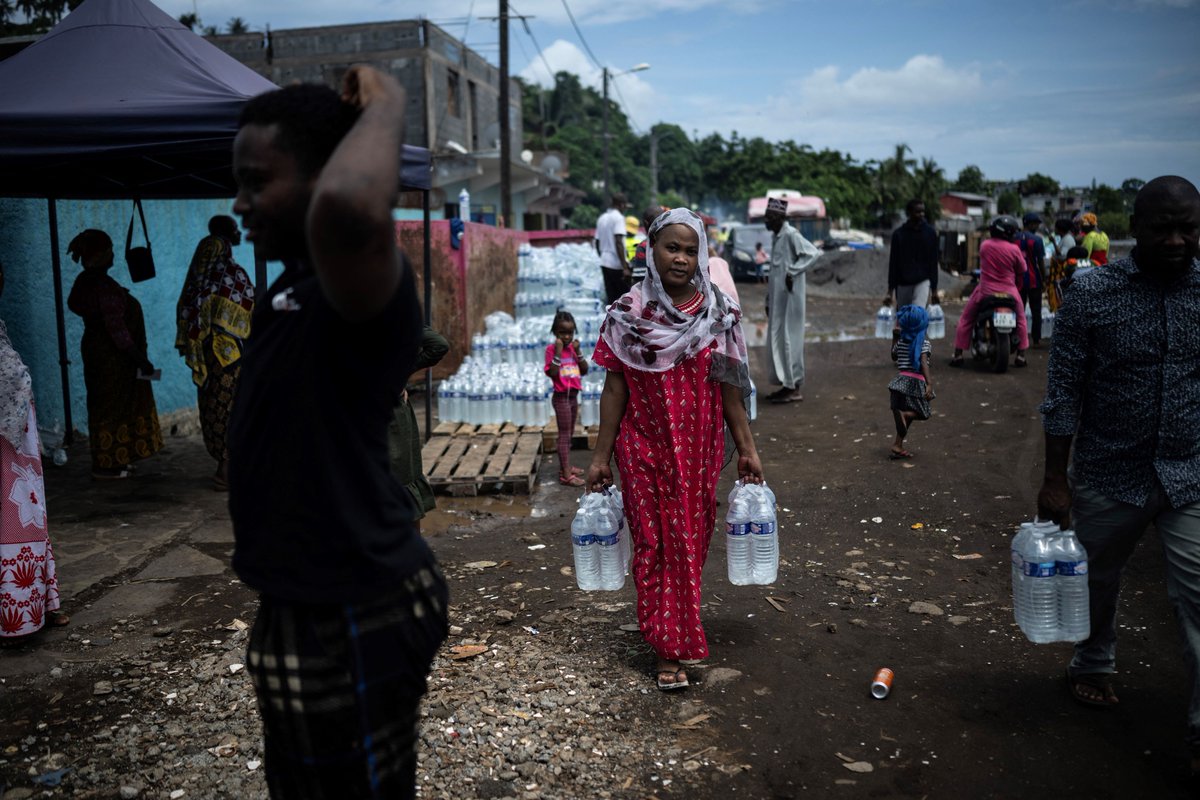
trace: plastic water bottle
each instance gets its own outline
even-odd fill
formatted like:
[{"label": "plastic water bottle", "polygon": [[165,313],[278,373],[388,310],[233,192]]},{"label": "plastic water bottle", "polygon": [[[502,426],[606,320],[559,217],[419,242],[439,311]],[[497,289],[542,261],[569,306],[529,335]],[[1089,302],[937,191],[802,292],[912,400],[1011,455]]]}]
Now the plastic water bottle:
[{"label": "plastic water bottle", "polygon": [[470,195],[468,190],[464,187],[460,192],[458,196],[458,200],[459,208],[458,212],[459,218],[465,222],[470,220]]},{"label": "plastic water bottle", "polygon": [[764,585],[773,583],[777,579],[779,554],[778,531],[775,504],[775,497],[772,491],[764,484],[748,484],[745,488],[751,499],[751,516],[750,531],[752,562],[752,576],[754,584]]},{"label": "plastic water bottle", "polygon": [[592,512],[592,504],[585,502],[589,496],[585,494],[580,501],[580,506],[572,522],[571,529],[575,573],[578,587],[585,591],[594,591],[600,589],[600,565],[594,529],[594,516]]},{"label": "plastic water bottle", "polygon": [[1058,606],[1055,551],[1052,536],[1057,526],[1051,522],[1035,522],[1021,552],[1023,580],[1021,597],[1016,606],[1018,623],[1022,631],[1031,642],[1039,644],[1059,641]]},{"label": "plastic water bottle", "polygon": [[1032,314],[1030,306],[1027,302],[1025,305],[1025,313],[1027,325],[1026,331],[1032,331]]},{"label": "plastic water bottle", "polygon": [[892,308],[888,305],[882,305],[876,313],[875,318],[875,338],[886,339],[890,339],[892,335],[893,323],[893,313]]},{"label": "plastic water bottle", "polygon": [[752,379],[750,381],[750,393],[749,400],[748,417],[751,422],[757,419],[757,389]]},{"label": "plastic water bottle", "polygon": [[945,335],[945,316],[941,304],[935,304],[930,307],[929,312],[927,334],[929,339],[942,339]]},{"label": "plastic water bottle", "polygon": [[625,573],[624,550],[621,542],[625,520],[623,514],[616,511],[612,506],[608,497],[602,494],[593,495],[599,499],[598,506],[595,512],[596,528],[595,536],[598,555],[600,576],[600,589],[607,591],[619,590],[624,584]]},{"label": "plastic water bottle", "polygon": [[1088,581],[1088,555],[1071,529],[1051,535],[1055,548],[1058,618],[1061,639],[1073,642],[1084,641],[1090,634],[1090,619]]},{"label": "plastic water bottle", "polygon": [[1011,543],[1011,580],[1014,615],[1018,624],[1023,630],[1024,618],[1024,586],[1025,580],[1023,568],[1023,552],[1028,548],[1028,541],[1031,536],[1035,522],[1025,522],[1021,523]]},{"label": "plastic water bottle", "polygon": [[1047,305],[1043,305],[1041,309],[1042,333],[1043,338],[1052,338],[1053,332],[1054,319],[1055,315],[1049,309]]},{"label": "plastic water bottle", "polygon": [[610,506],[614,509],[614,513],[621,521],[621,530],[620,541],[622,554],[623,572],[627,574],[630,569],[632,558],[632,551],[631,532],[625,524],[625,518],[623,504],[623,493],[617,487],[613,486],[605,490]]},{"label": "plastic water bottle", "polygon": [[727,569],[729,581],[735,585],[747,585],[753,582],[750,535],[751,511],[749,499],[745,492],[745,485],[738,480],[728,496],[728,508],[726,520]]}]

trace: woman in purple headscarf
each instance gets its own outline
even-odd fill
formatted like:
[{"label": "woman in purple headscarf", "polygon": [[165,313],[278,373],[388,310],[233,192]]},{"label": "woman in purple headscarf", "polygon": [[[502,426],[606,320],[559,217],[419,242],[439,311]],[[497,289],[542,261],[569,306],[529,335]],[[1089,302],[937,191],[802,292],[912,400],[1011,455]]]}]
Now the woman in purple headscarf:
[{"label": "woman in purple headscarf", "polygon": [[610,460],[615,451],[633,549],[632,569],[638,596],[637,612],[641,633],[657,654],[657,684],[664,691],[687,686],[687,675],[679,661],[705,658],[709,651],[700,618],[701,576],[715,522],[717,484],[724,454],[724,428],[727,423],[739,453],[738,474],[746,482],[762,482],[762,468],[750,431],[743,399],[749,392],[746,348],[740,324],[741,309],[712,284],[708,270],[708,248],[701,220],[687,209],[675,209],[659,216],[650,227],[647,277],[610,306],[592,360],[608,370],[601,401],[600,432],[586,482],[590,491],[599,491],[613,482]]}]

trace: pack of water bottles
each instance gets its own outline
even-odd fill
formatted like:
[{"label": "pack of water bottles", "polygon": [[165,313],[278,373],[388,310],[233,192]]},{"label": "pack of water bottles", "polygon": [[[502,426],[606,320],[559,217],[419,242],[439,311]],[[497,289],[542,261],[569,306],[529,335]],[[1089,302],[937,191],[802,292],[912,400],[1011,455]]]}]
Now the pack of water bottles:
[{"label": "pack of water bottles", "polygon": [[726,523],[726,537],[728,578],[734,585],[771,584],[777,579],[779,555],[778,530],[775,496],[766,484],[745,483],[738,480],[728,496]]},{"label": "pack of water bottles", "polygon": [[1023,634],[1033,643],[1076,642],[1086,639],[1090,633],[1087,554],[1072,530],[1061,530],[1056,523],[1036,520],[1020,524],[1011,546],[1013,601],[1016,620]]},{"label": "pack of water bottles", "polygon": [[625,523],[622,493],[613,486],[601,492],[587,492],[579,499],[579,506],[571,526],[571,533],[575,573],[578,587],[585,591],[614,591],[622,588],[631,561],[631,545]]},{"label": "pack of water bottles", "polygon": [[935,304],[929,307],[928,315],[927,338],[933,340],[945,338],[945,314],[940,304]]},{"label": "pack of water bottles", "polygon": [[[533,248],[524,243],[518,251],[518,291],[515,300],[516,318],[502,311],[493,312],[484,319],[484,331],[473,334],[470,351],[456,373],[443,381],[438,391],[438,416],[440,421],[488,424],[544,425],[553,418],[552,383],[544,373],[545,347],[552,342],[553,315],[560,309],[572,313],[583,354],[589,358],[596,345],[604,317],[603,280],[592,247],[576,244],[561,244],[553,248]],[[580,394],[580,422],[586,426],[598,424],[600,394],[606,370],[591,364]]]}]

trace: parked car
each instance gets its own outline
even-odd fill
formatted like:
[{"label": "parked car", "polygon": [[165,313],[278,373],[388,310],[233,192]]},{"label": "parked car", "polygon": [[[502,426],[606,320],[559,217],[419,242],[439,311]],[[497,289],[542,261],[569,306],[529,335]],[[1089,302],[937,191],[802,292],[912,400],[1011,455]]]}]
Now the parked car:
[{"label": "parked car", "polygon": [[[752,280],[757,276],[759,267],[755,262],[755,252],[756,244],[761,243],[769,258],[772,241],[772,234],[763,223],[751,223],[731,228],[725,249],[725,257],[730,266],[731,273],[735,280],[741,279]],[[769,274],[769,260],[762,265],[763,275]]]}]

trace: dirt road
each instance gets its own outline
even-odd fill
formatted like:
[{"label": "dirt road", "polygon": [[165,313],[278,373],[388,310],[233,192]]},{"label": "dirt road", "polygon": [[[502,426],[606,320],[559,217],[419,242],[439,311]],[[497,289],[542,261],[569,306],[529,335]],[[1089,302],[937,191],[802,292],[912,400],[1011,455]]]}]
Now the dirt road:
[{"label": "dirt road", "polygon": [[[576,496],[554,481],[554,458],[545,459],[535,496],[444,499],[424,530],[452,580],[454,632],[446,646],[485,643],[486,657],[438,660],[423,737],[422,797],[562,798],[1021,797],[1188,797],[1182,740],[1187,694],[1174,621],[1166,600],[1160,545],[1152,533],[1141,543],[1126,576],[1120,634],[1119,709],[1108,712],[1079,707],[1066,696],[1062,675],[1070,648],[1025,643],[1012,621],[1007,550],[1014,525],[1032,515],[1041,459],[1037,406],[1043,391],[1046,349],[1031,351],[1030,368],[1002,374],[944,368],[946,341],[935,343],[935,418],[912,428],[910,463],[886,459],[892,428],[885,389],[893,368],[880,342],[855,340],[810,343],[804,403],[762,407],[754,429],[766,473],[780,504],[782,563],[778,582],[770,587],[732,587],[724,577],[724,544],[717,536],[705,571],[704,616],[712,653],[682,697],[652,690],[653,657],[632,631],[634,589],[584,595],[573,586],[567,531]],[[252,618],[254,597],[228,573],[229,527],[220,502],[206,487],[199,443],[176,441],[159,467],[148,461],[142,486],[93,488],[76,464],[49,473],[51,521],[62,553],[85,553],[93,530],[115,538],[126,524],[155,537],[141,554],[128,538],[113,546],[126,558],[94,582],[79,581],[74,626],[0,652],[0,787],[13,787],[5,798],[35,796],[29,773],[42,774],[52,752],[75,769],[50,796],[113,797],[127,783],[147,797],[241,797],[262,793],[261,773],[247,767],[261,751],[243,672],[228,674],[244,643],[230,621]],[[877,301],[812,298],[812,339],[865,335]],[[896,670],[892,695],[880,702],[868,695],[869,678],[880,665]],[[186,687],[199,711],[163,704],[173,685]],[[81,575],[97,563],[95,555],[63,559]],[[754,379],[769,391],[762,350],[755,350]],[[757,286],[742,285],[743,301],[754,317]],[[100,679],[115,683],[112,695],[93,694]],[[222,751],[219,742],[230,729],[241,740]]]}]

